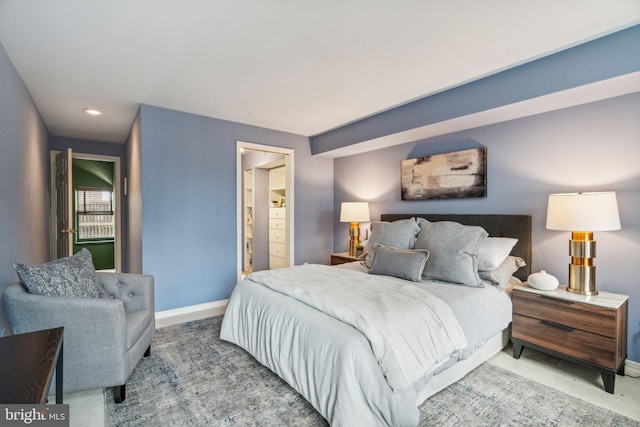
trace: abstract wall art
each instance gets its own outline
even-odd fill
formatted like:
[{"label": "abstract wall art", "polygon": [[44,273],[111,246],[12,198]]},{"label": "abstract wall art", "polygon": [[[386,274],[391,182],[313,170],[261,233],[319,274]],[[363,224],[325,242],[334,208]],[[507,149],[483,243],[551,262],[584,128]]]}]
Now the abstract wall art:
[{"label": "abstract wall art", "polygon": [[471,198],[486,197],[486,176],[487,154],[486,147],[405,160],[401,161],[401,186],[402,200],[448,199],[455,198]]}]

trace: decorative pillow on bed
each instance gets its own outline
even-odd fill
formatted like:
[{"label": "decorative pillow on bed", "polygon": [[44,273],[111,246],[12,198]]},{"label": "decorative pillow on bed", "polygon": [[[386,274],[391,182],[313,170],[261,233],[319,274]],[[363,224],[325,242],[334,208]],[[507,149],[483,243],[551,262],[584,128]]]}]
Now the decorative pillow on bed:
[{"label": "decorative pillow on bed", "polygon": [[375,257],[371,268],[368,273],[372,274],[392,276],[412,281],[421,281],[425,265],[429,257],[429,252],[425,250],[400,249],[380,244],[375,242],[374,247]]},{"label": "decorative pillow on bed", "polygon": [[415,249],[427,249],[430,255],[423,274],[424,279],[442,281],[469,286],[480,287],[484,286],[477,272],[478,259],[477,255],[479,244],[489,234],[480,226],[468,226],[449,221],[431,222],[423,219],[419,224],[420,230],[416,240]]},{"label": "decorative pillow on bed", "polygon": [[16,263],[12,264],[29,293],[51,296],[97,298],[104,296],[104,291],[93,264],[91,253],[84,247],[81,251],[69,257],[59,259],[37,266],[30,266]]},{"label": "decorative pillow on bed", "polygon": [[513,256],[508,256],[502,264],[496,269],[485,271],[479,271],[480,278],[494,285],[504,288],[508,288],[509,281],[515,272],[520,268],[526,265],[525,261],[522,258]]},{"label": "decorative pillow on bed", "polygon": [[421,229],[414,218],[409,219],[399,220],[391,222],[373,222],[371,225],[371,234],[368,242],[367,255],[365,259],[365,263],[368,268],[372,267],[374,262],[375,252],[374,248],[376,243],[401,249],[414,249],[415,237]]},{"label": "decorative pillow on bed", "polygon": [[487,237],[481,241],[478,250],[478,270],[492,270],[498,268],[510,254],[512,249],[518,241],[517,239],[500,237]]}]

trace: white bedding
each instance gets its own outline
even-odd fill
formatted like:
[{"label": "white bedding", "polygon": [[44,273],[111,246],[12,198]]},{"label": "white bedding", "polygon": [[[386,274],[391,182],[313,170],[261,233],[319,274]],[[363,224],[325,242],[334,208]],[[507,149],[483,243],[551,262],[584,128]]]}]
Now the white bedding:
[{"label": "white bedding", "polygon": [[[509,325],[511,318],[511,307],[509,297],[495,287],[471,288],[427,282],[414,284],[411,293],[422,296],[427,290],[438,298],[426,297],[431,300],[443,300],[453,309],[458,325],[466,337],[467,344],[463,351],[453,350],[449,356],[440,355],[434,365],[420,374],[411,373],[406,378],[406,384],[415,383],[415,387],[400,387],[401,383],[390,385],[368,338],[352,324],[344,322],[354,306],[342,305],[344,312],[336,318],[318,310],[324,303],[306,294],[307,290],[291,288],[287,283],[274,292],[273,285],[295,270],[313,272],[324,277],[327,294],[332,295],[336,288],[346,288],[347,295],[354,290],[350,283],[364,281],[369,277],[382,278],[357,271],[360,267],[354,264],[343,268],[310,266],[278,270],[257,274],[238,283],[231,297],[222,326],[221,338],[241,346],[263,364],[271,369],[298,391],[334,426],[383,425],[414,426],[418,423],[417,395],[431,376],[469,355],[485,341]],[[403,330],[404,335],[425,331],[424,327],[406,320],[392,327]],[[405,288],[409,282],[403,280],[384,277],[382,282],[392,288]],[[348,283],[338,283],[331,288],[334,272],[348,275]],[[257,282],[274,275],[281,277],[266,285]],[[286,293],[303,295],[300,301]],[[379,355],[385,352],[384,344],[376,351]],[[459,337],[455,337],[453,347],[459,347]],[[327,280],[327,270],[331,271],[331,280]],[[419,381],[411,380],[417,376]]]},{"label": "white bedding", "polygon": [[[467,347],[467,341],[450,307],[441,300],[412,282],[398,281],[386,276],[364,275],[357,271],[342,270],[323,265],[304,265],[295,267],[254,273],[247,278],[291,297],[356,328],[369,340],[373,352],[392,390],[405,390],[424,378],[445,362]],[[416,334],[414,330],[420,330],[425,333]]]}]

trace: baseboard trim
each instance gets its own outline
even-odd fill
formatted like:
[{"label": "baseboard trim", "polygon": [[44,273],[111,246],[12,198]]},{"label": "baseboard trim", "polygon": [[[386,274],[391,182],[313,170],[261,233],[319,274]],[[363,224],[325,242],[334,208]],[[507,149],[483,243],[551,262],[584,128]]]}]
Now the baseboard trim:
[{"label": "baseboard trim", "polygon": [[633,361],[627,359],[625,362],[625,375],[636,378],[640,377],[640,363]]},{"label": "baseboard trim", "polygon": [[155,314],[156,321],[169,318],[176,316],[201,312],[206,312],[207,315],[214,316],[224,314],[229,300],[225,299],[211,302],[173,309],[157,312]]}]

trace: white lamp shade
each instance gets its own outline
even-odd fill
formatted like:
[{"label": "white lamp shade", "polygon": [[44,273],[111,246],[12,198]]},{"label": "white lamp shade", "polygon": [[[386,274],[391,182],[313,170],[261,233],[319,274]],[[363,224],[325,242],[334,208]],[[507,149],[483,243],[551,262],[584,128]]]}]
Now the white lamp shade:
[{"label": "white lamp shade", "polygon": [[366,222],[370,221],[369,206],[367,202],[342,202],[341,209],[340,222]]},{"label": "white lamp shade", "polygon": [[615,192],[586,192],[584,193],[573,193],[553,194],[549,195],[546,228],[552,230],[577,231],[608,231],[621,229],[616,196]]}]

